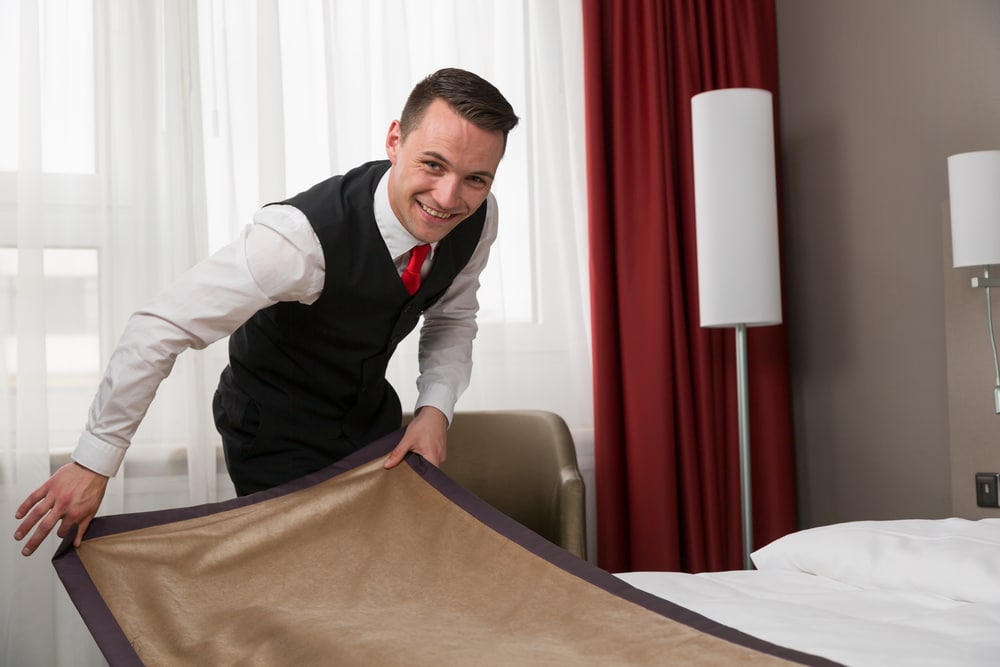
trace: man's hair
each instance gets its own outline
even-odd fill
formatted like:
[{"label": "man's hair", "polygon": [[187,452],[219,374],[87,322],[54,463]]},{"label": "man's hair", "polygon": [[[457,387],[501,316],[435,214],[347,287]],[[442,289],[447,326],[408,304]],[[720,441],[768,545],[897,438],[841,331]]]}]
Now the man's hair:
[{"label": "man's hair", "polygon": [[472,72],[455,68],[445,68],[432,73],[417,84],[411,92],[403,108],[400,120],[401,132],[404,140],[409,132],[420,123],[429,105],[436,99],[444,100],[455,112],[482,130],[502,133],[504,150],[509,131],[516,126],[519,120],[509,103],[495,86]]}]

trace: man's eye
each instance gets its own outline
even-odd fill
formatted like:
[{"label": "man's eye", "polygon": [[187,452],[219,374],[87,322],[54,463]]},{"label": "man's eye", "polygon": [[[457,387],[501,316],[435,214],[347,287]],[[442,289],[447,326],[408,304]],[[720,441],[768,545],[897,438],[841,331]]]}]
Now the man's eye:
[{"label": "man's eye", "polygon": [[428,161],[424,163],[427,168],[436,171],[441,169],[441,165],[439,163],[432,161]]}]

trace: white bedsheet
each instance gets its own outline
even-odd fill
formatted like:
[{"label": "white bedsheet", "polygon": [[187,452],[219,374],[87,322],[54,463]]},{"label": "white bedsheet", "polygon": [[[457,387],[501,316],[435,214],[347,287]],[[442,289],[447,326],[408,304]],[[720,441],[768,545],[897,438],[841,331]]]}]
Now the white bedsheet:
[{"label": "white bedsheet", "polygon": [[1000,666],[1000,604],[960,602],[926,594],[861,589],[815,575],[786,572],[735,571],[718,573],[692,574],[664,572],[625,573],[617,575],[635,587],[684,606],[717,621],[773,643],[825,657],[847,665],[881,667],[896,665]]},{"label": "white bedsheet", "polygon": [[758,570],[695,574],[664,572],[632,572],[617,575],[633,586],[682,605],[712,619],[767,641],[856,666],[1000,666],[1000,520],[965,521],[960,518],[934,521],[858,522],[802,531],[773,543],[753,554]]}]

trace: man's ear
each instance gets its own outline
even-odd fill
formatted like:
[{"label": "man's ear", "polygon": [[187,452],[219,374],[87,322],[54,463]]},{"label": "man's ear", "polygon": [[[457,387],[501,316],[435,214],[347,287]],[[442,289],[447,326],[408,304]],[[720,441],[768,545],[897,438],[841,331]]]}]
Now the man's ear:
[{"label": "man's ear", "polygon": [[395,165],[399,147],[402,142],[402,130],[399,120],[393,120],[387,133],[385,146],[387,156],[393,165]]}]

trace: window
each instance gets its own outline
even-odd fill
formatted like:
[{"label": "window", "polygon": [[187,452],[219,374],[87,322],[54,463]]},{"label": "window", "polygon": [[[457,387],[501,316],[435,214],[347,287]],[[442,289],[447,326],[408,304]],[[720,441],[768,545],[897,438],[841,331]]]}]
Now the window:
[{"label": "window", "polygon": [[[96,249],[50,249],[42,251],[41,292],[44,296],[39,313],[44,320],[44,346],[50,442],[54,448],[64,449],[72,447],[79,435],[81,415],[85,415],[100,375],[98,284],[98,254]],[[4,330],[3,351],[3,366],[6,385],[15,386],[18,370],[18,340],[24,338],[13,334],[18,330],[17,315],[13,306],[15,293],[18,289],[19,262],[18,251],[11,248],[0,248],[0,303],[10,328]],[[8,405],[8,414],[13,414],[13,405]]]},{"label": "window", "polygon": [[[41,145],[39,170],[44,173],[89,174],[95,171],[94,39],[92,2],[77,0],[39,0],[37,16],[22,16],[19,2],[0,2],[0,90],[18,92],[0,97],[0,171],[14,171],[32,166],[20,164],[19,142],[23,137],[40,136]],[[39,50],[29,49],[19,39],[22,18],[27,22],[37,19],[40,29]],[[19,77],[25,58],[37,58],[41,78]],[[31,102],[24,103],[24,97],[36,97],[40,113],[20,116],[21,108],[30,108]],[[25,124],[39,123],[38,132],[25,131]]]},{"label": "window", "polygon": [[[469,53],[481,54],[481,67],[500,73],[490,76],[521,115],[525,113],[527,90],[522,3],[466,2],[457,14],[453,2],[400,3],[400,13],[379,9],[379,3],[323,3],[316,1],[277,4],[277,16],[258,16],[237,2],[201,3],[201,70],[210,245],[215,249],[230,240],[249,221],[257,205],[286,198],[322,180],[368,160],[385,158],[384,139],[391,121],[398,117],[406,95],[419,78]],[[501,208],[502,230],[482,279],[480,322],[531,322],[537,319],[527,144],[530,130],[522,123],[512,134],[493,189]],[[395,80],[374,85],[369,72],[392,61]],[[275,21],[280,30],[270,38],[261,39],[257,21]],[[489,23],[490,32],[463,30],[462,25],[478,25]],[[371,63],[358,65],[358,58],[371,56]],[[252,67],[234,67],[234,63],[253,63]]]}]

